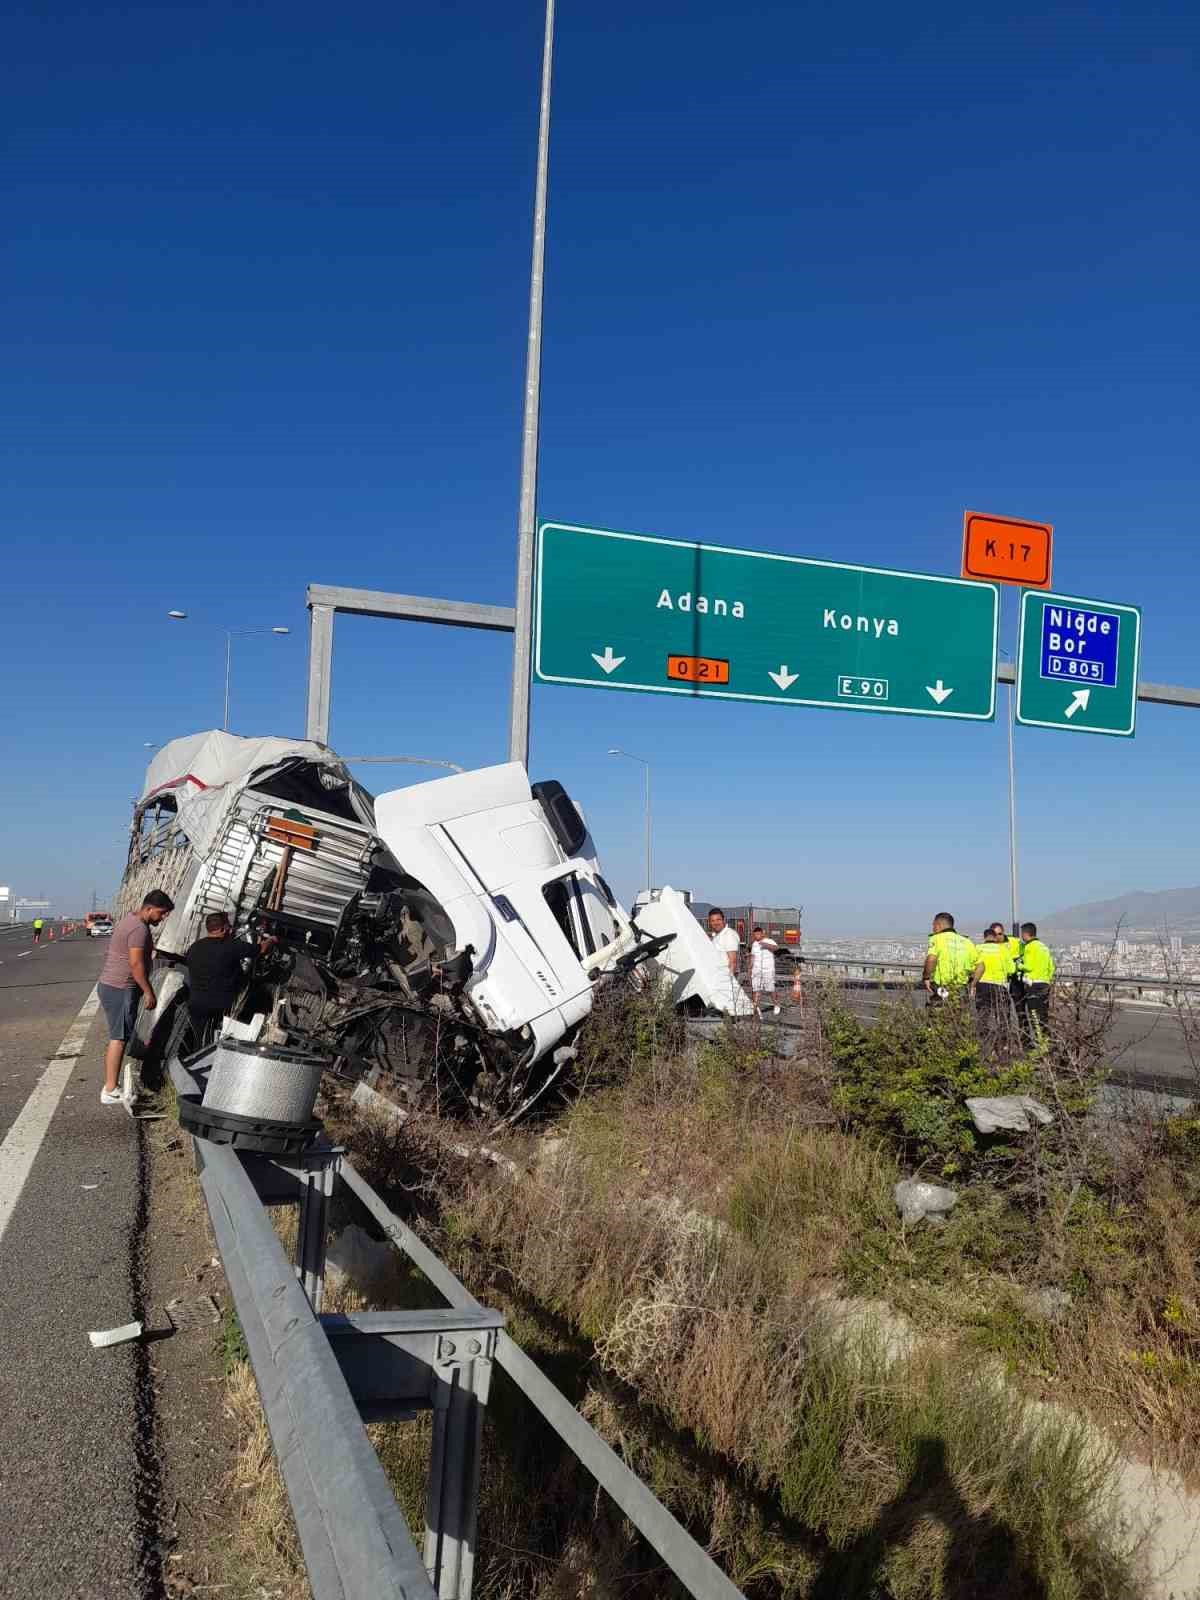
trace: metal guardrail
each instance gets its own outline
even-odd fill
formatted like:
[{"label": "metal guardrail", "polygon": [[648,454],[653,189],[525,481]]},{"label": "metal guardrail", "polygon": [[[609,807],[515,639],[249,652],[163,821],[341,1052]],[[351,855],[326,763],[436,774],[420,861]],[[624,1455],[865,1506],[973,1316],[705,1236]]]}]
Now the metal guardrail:
[{"label": "metal guardrail", "polygon": [[[251,1155],[194,1138],[197,1170],[298,1532],[314,1600],[469,1600],[473,1578],[482,1429],[493,1363],[502,1369],[697,1600],[742,1600],[741,1592],[503,1329],[500,1315],[482,1306],[431,1249],[396,1216],[337,1148],[325,1141],[296,1158]],[[339,1178],[448,1304],[448,1308],[321,1316],[329,1201]],[[365,1429],[364,1421],[410,1419],[423,1409],[433,1411],[433,1437],[426,1501],[426,1535],[422,1560]],[[264,1206],[292,1203],[300,1207],[295,1265],[288,1262]],[[204,1087],[201,1078],[176,1058],[169,1064],[172,1081],[180,1094],[195,1095]]]},{"label": "metal guardrail", "polygon": [[[1060,970],[1057,975],[1057,982],[1069,984],[1089,983],[1105,989],[1152,989],[1177,991],[1200,990],[1200,980],[1174,979],[1145,975],[1088,974]],[[898,973],[919,978],[923,970],[923,963],[878,961],[870,959],[805,956],[804,964],[806,968],[816,967],[833,968],[860,975],[864,981],[870,981],[871,974]]]}]

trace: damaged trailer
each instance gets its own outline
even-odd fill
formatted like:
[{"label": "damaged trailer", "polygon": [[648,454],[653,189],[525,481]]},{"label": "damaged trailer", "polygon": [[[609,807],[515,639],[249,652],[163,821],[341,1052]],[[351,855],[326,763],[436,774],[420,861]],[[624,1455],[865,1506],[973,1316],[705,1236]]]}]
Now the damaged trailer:
[{"label": "damaged trailer", "polygon": [[171,894],[176,907],[158,931],[153,972],[159,1006],[139,1017],[137,1054],[166,1057],[190,1044],[184,956],[212,911],[227,912],[240,939],[274,938],[248,974],[233,1016],[243,1023],[261,1015],[261,1040],[327,1055],[338,1073],[367,1082],[400,1103],[473,1108],[499,1124],[523,1115],[573,1058],[571,1039],[590,1010],[596,985],[627,973],[644,982],[646,964],[669,957],[674,927],[644,931],[622,910],[601,874],[597,851],[580,812],[558,782],[530,783],[522,766],[511,763],[417,784],[374,798],[328,748],[308,741],[243,738],[214,730],[173,741],[154,756],[136,807],[119,911],[133,910],[154,887]]}]

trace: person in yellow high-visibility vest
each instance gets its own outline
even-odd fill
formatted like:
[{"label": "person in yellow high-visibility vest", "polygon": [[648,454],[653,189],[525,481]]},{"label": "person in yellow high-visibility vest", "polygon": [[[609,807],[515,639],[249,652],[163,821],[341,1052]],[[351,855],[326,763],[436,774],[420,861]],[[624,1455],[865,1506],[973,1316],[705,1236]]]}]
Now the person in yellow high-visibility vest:
[{"label": "person in yellow high-visibility vest", "polygon": [[956,931],[953,915],[941,911],[934,917],[923,974],[923,986],[928,996],[928,1005],[936,1006],[963,995],[971,981],[978,959],[975,944]]},{"label": "person in yellow high-visibility vest", "polygon": [[1036,923],[1026,922],[1021,924],[1023,990],[1020,1008],[1022,1031],[1028,1045],[1048,1030],[1050,991],[1056,969],[1053,955],[1047,946],[1038,939]]},{"label": "person in yellow high-visibility vest", "polygon": [[983,943],[977,947],[977,963],[974,969],[971,985],[981,1032],[989,1043],[998,1044],[1005,1034],[1013,1036],[1014,1011],[1010,985],[1015,969],[1007,938],[1002,927],[994,924],[985,931]]},{"label": "person in yellow high-visibility vest", "polygon": [[1000,941],[1005,944],[1013,963],[1013,973],[1009,982],[1009,990],[1014,1005],[1019,1013],[1023,992],[1023,987],[1021,974],[1023,945],[1019,937],[1008,935],[1005,930],[1005,924],[998,919],[990,926]]}]

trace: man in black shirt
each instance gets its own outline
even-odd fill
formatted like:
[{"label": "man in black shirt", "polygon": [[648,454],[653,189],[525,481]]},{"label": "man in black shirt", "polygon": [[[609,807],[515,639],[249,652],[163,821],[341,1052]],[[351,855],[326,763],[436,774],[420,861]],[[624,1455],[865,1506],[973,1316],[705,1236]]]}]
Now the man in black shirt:
[{"label": "man in black shirt", "polygon": [[222,1017],[231,1010],[245,982],[244,964],[253,960],[257,950],[251,943],[233,938],[233,931],[226,912],[214,912],[206,918],[207,935],[192,944],[185,956],[188,978],[188,1005],[196,1046],[207,1043],[219,1028]]}]

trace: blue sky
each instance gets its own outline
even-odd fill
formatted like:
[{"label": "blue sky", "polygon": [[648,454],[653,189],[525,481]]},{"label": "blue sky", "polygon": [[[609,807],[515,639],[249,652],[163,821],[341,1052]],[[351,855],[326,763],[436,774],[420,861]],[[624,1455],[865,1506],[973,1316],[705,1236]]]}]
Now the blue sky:
[{"label": "blue sky", "polygon": [[[10,23],[0,78],[5,113],[4,577],[0,616],[7,660],[0,803],[0,880],[69,908],[119,879],[127,814],[151,742],[220,723],[223,644],[217,631],[165,621],[171,606],[216,623],[288,625],[292,636],[238,641],[232,707],[236,732],[301,731],[308,581],[511,603],[541,14],[536,0],[411,7],[214,4],[30,8]],[[964,508],[1053,521],[1058,589],[1142,605],[1144,678],[1197,684],[1199,22],[1191,6],[909,7],[560,0],[546,297],[540,513],[566,521],[929,572],[956,572]],[[1007,911],[1004,724],[974,726],[540,687],[534,690],[532,772],[560,777],[585,805],[615,885],[628,897],[641,881],[641,770],[604,754],[617,743],[654,761],[657,875],[707,897],[803,902],[810,933],[914,927],[944,904],[970,919]],[[1200,722],[1191,711],[1142,707],[1135,741],[1017,730],[1023,910],[1198,880],[1194,816]],[[504,638],[349,619],[338,623],[332,742],[344,751],[438,755],[468,765],[504,759],[509,672]]]}]

